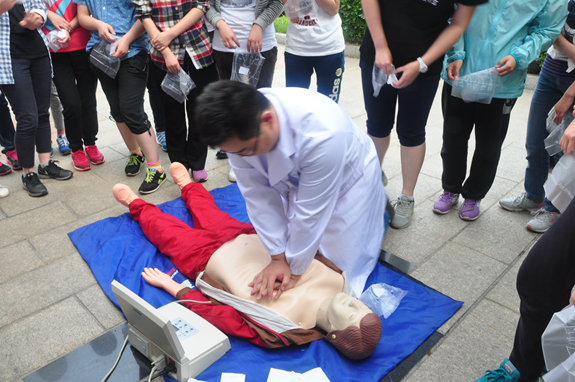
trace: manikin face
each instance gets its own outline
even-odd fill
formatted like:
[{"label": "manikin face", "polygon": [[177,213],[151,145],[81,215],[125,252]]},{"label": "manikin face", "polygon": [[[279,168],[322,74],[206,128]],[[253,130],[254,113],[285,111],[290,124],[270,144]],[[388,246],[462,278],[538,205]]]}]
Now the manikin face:
[{"label": "manikin face", "polygon": [[330,326],[330,330],[343,330],[350,326],[355,326],[359,327],[361,319],[366,315],[372,312],[366,305],[359,300],[344,293],[338,293],[332,300],[327,311],[327,316]]}]

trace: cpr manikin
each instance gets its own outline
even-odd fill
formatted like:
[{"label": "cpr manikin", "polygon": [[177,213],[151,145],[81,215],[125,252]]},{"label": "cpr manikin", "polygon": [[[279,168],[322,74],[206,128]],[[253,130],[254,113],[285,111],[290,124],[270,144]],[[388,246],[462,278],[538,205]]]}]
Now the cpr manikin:
[{"label": "cpr manikin", "polygon": [[[169,171],[182,191],[182,196],[194,220],[194,229],[175,218],[162,212],[155,206],[140,199],[126,186],[118,184],[114,188],[114,195],[118,201],[129,207],[133,218],[140,224],[145,235],[162,253],[166,254],[183,273],[196,281],[197,288],[215,304],[185,305],[225,332],[241,336],[261,346],[278,347],[306,343],[323,338],[334,346],[345,356],[352,359],[362,359],[368,357],[375,349],[381,337],[381,319],[356,298],[341,292],[350,290],[341,271],[319,254],[313,261],[294,288],[286,290],[279,299],[256,299],[247,283],[272,260],[250,224],[241,223],[216,207],[212,197],[200,184],[191,182],[187,170],[178,163],[173,163]],[[162,288],[178,299],[197,299],[198,291],[183,287],[160,270],[146,268],[142,274],[145,280],[156,287]],[[231,308],[241,313],[241,322],[227,322],[229,314],[221,312],[217,314],[211,310]],[[217,316],[216,322],[210,320]]]}]

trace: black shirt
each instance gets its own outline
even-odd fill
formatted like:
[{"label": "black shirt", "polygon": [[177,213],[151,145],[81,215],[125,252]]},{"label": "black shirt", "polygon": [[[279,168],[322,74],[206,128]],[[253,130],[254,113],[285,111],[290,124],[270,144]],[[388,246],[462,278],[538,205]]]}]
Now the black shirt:
[{"label": "black shirt", "polygon": [[10,24],[10,48],[11,58],[22,59],[31,59],[43,57],[48,55],[48,50],[42,38],[37,30],[30,30],[19,25],[19,22],[25,17],[25,10],[23,4],[15,4],[9,12]]},{"label": "black shirt", "polygon": [[[423,56],[437,38],[448,25],[448,20],[453,16],[456,3],[469,6],[473,6],[485,3],[488,0],[461,0],[457,1],[449,0],[378,0],[383,28],[389,48],[391,52],[394,66],[398,68]],[[368,64],[373,64],[375,60],[375,48],[368,27],[360,49],[360,58]],[[429,68],[427,75],[438,75],[442,69],[442,57],[433,63],[426,63]]]}]

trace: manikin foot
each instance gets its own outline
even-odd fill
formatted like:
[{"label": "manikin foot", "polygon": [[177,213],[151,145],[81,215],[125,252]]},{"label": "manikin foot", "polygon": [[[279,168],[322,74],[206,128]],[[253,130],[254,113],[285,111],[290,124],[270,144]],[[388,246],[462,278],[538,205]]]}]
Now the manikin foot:
[{"label": "manikin foot", "polygon": [[131,202],[132,202],[139,197],[131,190],[129,186],[118,183],[113,188],[113,194],[116,200],[124,206],[128,207]]},{"label": "manikin foot", "polygon": [[173,162],[170,167],[170,173],[172,177],[181,190],[187,185],[192,182],[188,171],[185,166],[178,162]]}]

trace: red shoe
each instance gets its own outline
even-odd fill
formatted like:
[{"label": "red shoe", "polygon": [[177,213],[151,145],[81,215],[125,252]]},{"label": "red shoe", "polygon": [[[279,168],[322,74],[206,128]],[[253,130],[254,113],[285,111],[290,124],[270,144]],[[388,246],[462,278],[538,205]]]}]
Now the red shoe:
[{"label": "red shoe", "polygon": [[101,164],[105,162],[104,157],[104,156],[98,149],[96,145],[85,146],[85,151],[90,162],[95,165]]},{"label": "red shoe", "polygon": [[72,153],[72,162],[75,169],[79,171],[86,171],[91,169],[90,163],[88,159],[84,150],[79,150]]},{"label": "red shoe", "polygon": [[6,156],[8,161],[12,167],[13,170],[16,171],[22,170],[22,167],[19,165],[16,150],[11,150],[13,151],[8,151],[6,152]]}]

